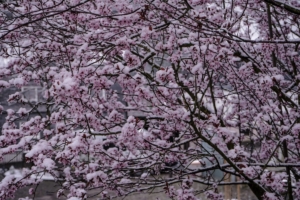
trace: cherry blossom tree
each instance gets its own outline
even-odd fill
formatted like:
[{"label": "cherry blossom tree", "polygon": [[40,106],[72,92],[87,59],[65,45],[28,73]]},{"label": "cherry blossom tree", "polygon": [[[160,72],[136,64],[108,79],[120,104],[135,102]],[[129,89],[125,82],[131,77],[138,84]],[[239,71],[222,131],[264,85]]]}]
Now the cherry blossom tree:
[{"label": "cherry blossom tree", "polygon": [[[18,150],[24,150],[26,161],[32,165],[22,171],[22,177],[5,176],[0,185],[0,199],[12,198],[19,187],[33,186],[29,193],[35,194],[35,185],[42,181],[33,177],[49,173],[62,185],[57,196],[64,196],[68,199],[86,199],[91,197],[91,189],[101,200],[162,187],[168,197],[181,200],[194,199],[202,192],[210,199],[224,199],[217,186],[230,185],[247,185],[258,199],[300,199],[300,92],[299,88],[300,76],[300,2],[295,0],[81,0],[5,0],[0,4],[0,53],[2,61],[0,69],[0,85],[2,89],[23,87],[35,82],[43,88],[43,98],[36,102],[27,101],[19,91],[6,98],[9,103],[16,102],[23,106],[17,110],[0,107],[7,114],[0,138],[0,157]],[[46,108],[46,114],[32,116],[31,112]],[[164,170],[172,172],[172,176],[160,176]],[[204,185],[202,190],[192,189],[197,184]],[[217,178],[213,175],[215,171],[222,172]],[[235,178],[228,181],[228,174]],[[18,126],[20,119],[25,122]],[[198,165],[191,167],[196,160]]]}]

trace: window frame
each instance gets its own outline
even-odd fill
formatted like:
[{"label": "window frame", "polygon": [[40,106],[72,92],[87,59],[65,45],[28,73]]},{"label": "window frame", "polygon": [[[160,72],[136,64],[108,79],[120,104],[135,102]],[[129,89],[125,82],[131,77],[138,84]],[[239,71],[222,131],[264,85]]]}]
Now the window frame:
[{"label": "window frame", "polygon": [[[36,86],[22,86],[21,89],[22,97],[30,102],[38,102],[39,98],[38,96],[39,90],[42,87]],[[25,92],[30,91],[31,91],[34,90],[34,97],[26,98],[25,93]]]}]

